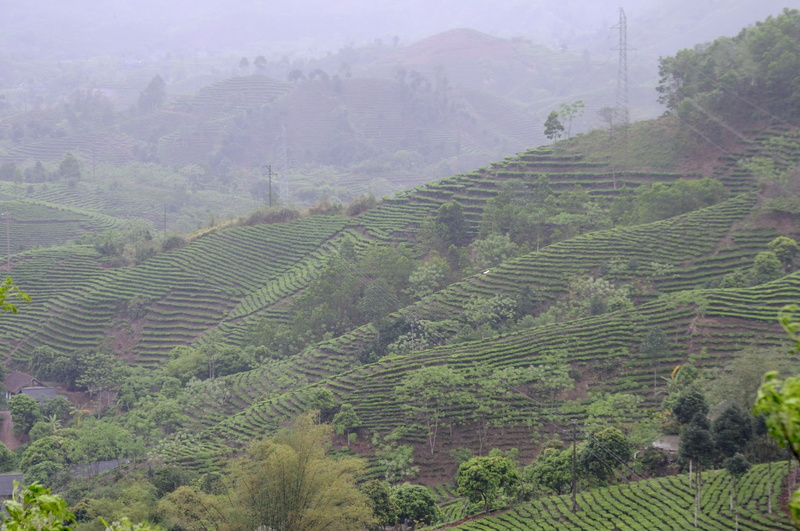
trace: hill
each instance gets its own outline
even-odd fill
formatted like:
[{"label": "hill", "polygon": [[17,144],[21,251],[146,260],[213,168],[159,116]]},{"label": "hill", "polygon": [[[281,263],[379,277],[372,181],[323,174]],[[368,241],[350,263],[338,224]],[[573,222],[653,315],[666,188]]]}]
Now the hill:
[{"label": "hill", "polygon": [[[546,175],[555,194],[567,194],[577,185],[590,196],[605,200],[632,186],[648,182],[671,183],[685,174],[660,169],[620,171],[604,160],[589,160],[575,147],[573,152],[559,154],[547,149],[533,150],[488,168],[426,185],[392,199],[355,218],[314,217],[283,224],[231,229],[201,239],[180,249],[162,254],[132,269],[109,270],[102,274],[105,280],[85,295],[85,300],[61,306],[72,315],[49,312],[48,323],[37,323],[44,336],[29,336],[17,330],[8,337],[28,337],[14,349],[16,359],[23,360],[38,343],[58,348],[77,348],[74,338],[62,344],[59,332],[43,332],[51,326],[62,329],[61,318],[76,324],[85,310],[88,328],[79,346],[98,346],[123,305],[132,298],[142,297],[153,310],[135,325],[143,336],[135,335],[126,352],[154,361],[182,341],[194,341],[209,328],[220,326],[228,332],[252,322],[253,316],[286,306],[286,301],[304,289],[346,237],[354,239],[362,249],[386,243],[414,242],[420,221],[451,200],[463,203],[471,234],[477,234],[478,223],[489,201],[499,193],[503,182]],[[681,254],[671,258],[662,238],[650,248],[634,242],[638,252],[626,258],[644,262],[638,276],[650,275],[654,263],[689,270],[699,268],[686,260],[704,260],[703,274],[694,274],[692,282],[675,287],[701,287],[712,275],[727,273],[741,267],[778,232],[755,231],[754,236],[729,233],[732,224],[748,217],[753,198],[732,200],[730,208],[723,208],[716,237],[705,220],[702,232],[707,244],[681,249]],[[648,228],[636,229],[618,241],[612,232],[606,245],[608,252],[591,251],[584,262],[573,263],[586,273],[607,263],[612,254],[622,257],[621,241],[637,242],[653,229]],[[506,273],[468,280],[469,284],[488,284],[473,293],[466,292],[444,307],[461,305],[472,296],[498,292],[493,279],[502,280]],[[30,271],[38,271],[39,259],[36,252],[18,256],[14,269],[18,282],[26,283]],[[732,170],[723,159],[719,175],[734,193],[745,189],[747,176]],[[566,276],[557,282],[539,286],[532,277],[530,288],[543,289],[542,296],[557,298],[567,286]],[[177,309],[191,294],[206,299],[207,308],[185,315]],[[542,276],[542,267],[535,262],[519,266],[525,275]],[[743,249],[736,245],[721,247],[719,241],[738,238],[748,242]],[[164,327],[182,329],[181,339],[163,336]],[[543,257],[558,252],[558,246],[543,251]],[[30,281],[31,293],[37,301],[37,286]],[[572,245],[589,250],[580,238]],[[164,321],[165,314],[175,315],[174,320]],[[85,202],[92,196],[75,194]],[[50,185],[50,194],[60,189]],[[69,274],[83,276],[77,269]],[[444,294],[462,290],[454,287]],[[538,261],[538,252],[529,256]]]},{"label": "hill", "polygon": [[[10,255],[10,274],[32,297],[13,318],[0,321],[9,365],[58,382],[91,404],[64,430],[70,404],[23,429],[33,440],[20,463],[26,474],[65,488],[82,509],[100,507],[111,495],[69,479],[65,466],[92,454],[90,434],[102,433],[108,458],[147,458],[147,467],[130,464],[134,494],[162,512],[231,493],[224,477],[233,458],[310,410],[338,431],[325,453],[366,458],[362,480],[413,481],[434,487],[450,522],[472,513],[451,500],[455,471],[469,456],[487,454],[525,464],[525,493],[567,492],[565,442],[580,425],[582,461],[607,453],[625,467],[599,462],[600,474],[582,462],[583,511],[571,512],[559,496],[544,497],[489,518],[459,523],[466,529],[596,527],[638,528],[688,522],[689,493],[680,474],[689,457],[709,468],[724,463],[718,419],[749,409],[762,373],[787,362],[790,340],[775,318],[782,307],[800,299],[797,238],[800,132],[781,111],[795,92],[789,76],[760,80],[782,100],[750,100],[747,93],[720,91],[717,84],[680,83],[690,65],[712,71],[719,52],[740,47],[751,55],[731,63],[731,91],[750,86],[736,76],[770,55],[756,46],[799,14],[788,11],[738,37],[665,59],[661,93],[672,115],[568,138],[384,198],[361,197],[346,208],[328,199],[303,212],[281,205],[207,227],[190,235],[159,235],[147,223],[129,224],[87,210],[109,207],[121,217],[152,201],[177,215],[224,198],[253,175],[226,183],[189,161],[193,152],[231,161],[259,156],[266,150],[316,157],[353,157],[415,139],[408,127],[432,126],[414,134],[439,138],[440,152],[485,146],[491,124],[467,119],[452,138],[453,94],[464,107],[481,99],[480,91],[458,93],[439,76],[429,86],[424,74],[398,71],[397,79],[339,77],[299,71],[287,84],[261,76],[241,76],[126,123],[132,139],[172,113],[183,115],[185,125],[146,142],[160,150],[171,138],[177,170],[131,162],[129,183],[111,166],[99,166],[103,187],[59,168],[60,181],[37,165],[21,174],[44,177],[24,190],[29,199],[5,202],[20,243],[26,223],[48,227],[35,245]],[[782,515],[763,514],[764,485],[779,483],[759,465],[741,481],[742,520],[751,528],[784,527]],[[731,526],[722,495],[728,474],[706,471],[702,524],[712,529]],[[652,447],[657,435],[707,431],[708,455],[670,457]],[[747,413],[740,412],[743,444],[736,449],[758,464],[781,458]],[[421,58],[451,42],[490,42],[489,56],[513,53],[504,43],[470,31],[455,31],[407,52]],[[556,488],[534,477],[534,467],[554,455],[562,461]],[[527,121],[495,99],[482,110],[523,130]],[[434,158],[402,149],[397,159],[410,166]],[[124,185],[137,192],[116,203],[111,192]],[[690,400],[696,410],[689,427],[680,410]],[[621,446],[591,450],[605,436]],[[44,197],[74,205],[56,210]],[[736,98],[750,103],[746,111],[730,104]],[[288,115],[295,129],[275,125]],[[603,488],[616,477],[627,484]],[[361,176],[376,175],[365,162]],[[11,181],[0,192],[14,196]]]}]

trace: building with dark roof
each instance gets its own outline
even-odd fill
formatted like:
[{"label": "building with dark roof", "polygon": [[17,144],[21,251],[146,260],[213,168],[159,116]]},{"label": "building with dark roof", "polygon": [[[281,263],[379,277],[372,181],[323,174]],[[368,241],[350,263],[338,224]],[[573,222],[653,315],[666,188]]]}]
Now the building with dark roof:
[{"label": "building with dark roof", "polygon": [[37,402],[52,399],[56,397],[57,393],[55,389],[45,385],[35,377],[19,371],[12,371],[3,382],[6,389],[6,399],[10,399],[12,395],[21,394],[25,394],[32,397]]}]

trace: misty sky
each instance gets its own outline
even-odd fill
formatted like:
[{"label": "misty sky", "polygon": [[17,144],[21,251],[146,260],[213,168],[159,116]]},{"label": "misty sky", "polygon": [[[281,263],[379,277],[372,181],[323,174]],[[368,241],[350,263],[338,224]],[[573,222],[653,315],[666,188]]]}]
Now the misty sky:
[{"label": "misty sky", "polygon": [[[409,0],[401,2],[370,0],[294,0],[290,2],[270,0],[79,0],[67,2],[56,0],[0,0],[3,15],[0,19],[0,58],[18,57],[71,59],[120,54],[140,55],[197,50],[207,53],[260,53],[268,56],[294,50],[308,54],[334,52],[348,44],[359,45],[379,39],[405,44],[448,29],[468,27],[501,37],[521,36],[557,49],[610,49],[614,44],[613,26],[617,21],[620,6],[627,12],[631,45],[639,42],[641,52],[674,53],[674,46],[684,47],[725,34],[734,34],[745,25],[779,12],[782,7],[800,7],[800,0],[550,0]],[[656,39],[650,31],[655,25],[661,28]]]}]

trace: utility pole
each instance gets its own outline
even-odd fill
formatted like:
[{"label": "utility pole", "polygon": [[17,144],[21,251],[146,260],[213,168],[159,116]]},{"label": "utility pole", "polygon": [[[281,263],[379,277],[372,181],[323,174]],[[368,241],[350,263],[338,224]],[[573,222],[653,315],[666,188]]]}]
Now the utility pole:
[{"label": "utility pole", "polygon": [[577,499],[577,490],[578,486],[577,479],[577,441],[578,437],[582,432],[577,429],[577,419],[571,419],[572,425],[572,431],[568,432],[569,435],[572,439],[572,490],[571,494],[572,502],[572,509],[573,513],[578,512]]},{"label": "utility pole", "polygon": [[269,205],[270,209],[273,205],[272,198],[272,172],[271,165],[262,166],[262,175],[268,175],[268,189]]}]

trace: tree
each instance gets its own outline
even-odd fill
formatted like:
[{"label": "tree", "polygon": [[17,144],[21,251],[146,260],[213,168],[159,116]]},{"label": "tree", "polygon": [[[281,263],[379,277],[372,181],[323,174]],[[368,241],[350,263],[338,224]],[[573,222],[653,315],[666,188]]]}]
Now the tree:
[{"label": "tree", "polygon": [[610,427],[593,434],[589,439],[578,456],[578,463],[581,468],[594,477],[601,483],[606,483],[613,478],[614,473],[617,468],[631,459],[633,455],[633,447],[622,432],[617,427]]},{"label": "tree", "polygon": [[454,409],[469,399],[469,395],[464,390],[464,378],[462,374],[448,366],[434,366],[421,368],[407,374],[395,391],[396,397],[406,412],[409,419],[423,422],[427,429],[427,436],[430,453],[434,453],[440,427],[449,426],[456,422],[454,415]]},{"label": "tree", "polygon": [[43,417],[52,425],[54,424],[54,420],[60,422],[65,422],[68,420],[70,413],[73,409],[72,405],[66,397],[59,395],[52,399],[46,400],[40,403],[39,407]]},{"label": "tree", "polygon": [[196,473],[178,466],[173,465],[169,465],[157,469],[152,475],[151,483],[156,487],[159,498],[175,491],[181,487],[189,485],[196,477]]},{"label": "tree", "polygon": [[41,463],[50,462],[62,467],[73,462],[72,455],[74,448],[74,442],[70,439],[57,435],[52,435],[36,440],[27,447],[22,455],[20,462],[20,467],[23,472],[27,474],[32,467]]},{"label": "tree", "polygon": [[516,255],[520,247],[512,241],[508,234],[492,234],[480,239],[474,240],[471,245],[471,251],[473,255],[473,262],[477,268],[481,269],[496,265],[505,261]]},{"label": "tree", "polygon": [[373,512],[376,522],[376,530],[384,528],[395,523],[397,519],[397,507],[396,502],[392,495],[391,487],[385,482],[377,480],[369,480],[360,487],[362,492],[368,497],[368,502]]},{"label": "tree", "polygon": [[259,72],[263,72],[266,69],[267,65],[267,61],[265,57],[261,55],[260,55],[255,58],[253,62],[254,66],[258,69]]},{"label": "tree", "polygon": [[160,108],[163,104],[166,94],[166,85],[163,79],[160,75],[155,75],[151,80],[142,93],[141,91],[138,101],[138,105],[140,110],[145,113]]},{"label": "tree", "polygon": [[527,481],[551,491],[557,495],[565,494],[570,490],[572,479],[572,457],[573,451],[572,447],[566,449],[553,446],[546,447],[531,465],[526,468],[525,477]]},{"label": "tree", "polygon": [[452,246],[458,248],[467,243],[469,238],[467,221],[462,205],[456,201],[441,205],[432,219],[424,219],[420,227],[419,238],[428,249],[437,251],[443,255],[447,255]]},{"label": "tree", "polygon": [[680,179],[672,184],[660,183],[655,183],[651,186],[642,186],[637,189],[630,208],[629,221],[633,223],[646,223],[676,216],[680,214],[697,210],[701,208],[715,204],[727,198],[728,192],[722,183],[715,179],[706,177],[702,179],[692,180]]},{"label": "tree", "polygon": [[415,478],[419,471],[419,467],[414,465],[414,448],[411,444],[398,445],[393,440],[385,444],[378,444],[377,438],[373,437],[373,444],[377,447],[375,454],[379,464],[383,468],[385,480],[391,484],[401,481],[405,478]]},{"label": "tree", "polygon": [[547,138],[555,142],[557,140],[564,134],[565,129],[559,118],[559,112],[553,109],[544,123],[544,133]]},{"label": "tree", "polygon": [[484,512],[488,512],[498,496],[502,494],[510,498],[516,495],[520,484],[520,476],[512,461],[504,457],[492,456],[488,457],[475,457],[460,465],[456,478],[457,490],[459,494],[468,498],[470,502],[475,503],[483,500]]},{"label": "tree", "polygon": [[739,527],[739,518],[738,509],[736,501],[736,483],[741,477],[749,471],[751,465],[747,459],[739,453],[725,459],[723,466],[731,477],[730,502],[730,509],[734,512],[735,522],[735,530],[738,531]]},{"label": "tree", "polygon": [[72,152],[66,151],[59,165],[58,172],[59,177],[67,182],[70,186],[74,186],[81,178],[81,171],[79,162]]},{"label": "tree", "polygon": [[315,410],[326,410],[335,407],[336,403],[334,394],[329,388],[320,386],[312,390],[309,394],[307,402],[307,408]]},{"label": "tree", "polygon": [[161,521],[171,529],[198,529],[207,530],[224,528],[227,523],[227,508],[222,497],[214,497],[191,486],[182,485],[162,498],[158,505],[158,512],[161,517]]},{"label": "tree", "polygon": [[[659,67],[660,80],[657,90],[660,94],[659,101],[695,128],[707,126],[706,135],[721,127],[719,123],[764,116],[764,110],[788,118],[797,117],[800,92],[795,82],[797,73],[800,69],[800,55],[794,45],[800,37],[800,11],[786,8],[781,15],[767,19],[744,30],[734,38],[722,37],[710,43],[679,51],[674,57],[661,57]],[[741,101],[747,101],[750,105],[743,105]],[[713,120],[708,115],[716,116]]]},{"label": "tree", "polygon": [[0,167],[0,180],[5,181],[15,181],[19,171],[16,165],[12,162],[4,162]]},{"label": "tree", "polygon": [[16,456],[4,443],[0,442],[0,473],[9,472],[14,470],[17,464],[17,460]]},{"label": "tree", "polygon": [[571,131],[571,125],[573,120],[583,115],[585,105],[581,99],[569,104],[565,103],[560,104],[558,115],[559,119],[562,118],[566,121],[566,136],[569,140]]},{"label": "tree", "polygon": [[752,270],[752,275],[751,284],[754,285],[762,284],[783,277],[783,266],[774,252],[770,251],[763,251],[758,253],[754,259]]},{"label": "tree", "polygon": [[38,404],[32,397],[24,394],[17,394],[10,398],[8,405],[14,427],[14,433],[19,435],[22,434],[27,434],[36,422],[42,419]]},{"label": "tree", "polygon": [[184,383],[193,377],[203,379],[207,376],[207,360],[203,354],[199,349],[183,345],[174,348],[169,352],[170,359],[164,366],[163,371],[168,375],[179,379]]},{"label": "tree", "polygon": [[8,301],[8,299],[14,296],[20,301],[28,302],[32,301],[29,295],[22,291],[15,285],[10,277],[7,277],[4,281],[0,282],[0,312],[19,313],[16,305]]},{"label": "tree", "polygon": [[708,398],[711,403],[719,403],[724,400],[737,405],[741,409],[746,411],[751,409],[755,401],[765,373],[776,370],[790,370],[791,362],[786,357],[785,348],[779,346],[771,348],[757,347],[753,346],[742,350],[737,353],[729,365],[725,366],[714,382]]},{"label": "tree", "polygon": [[409,276],[409,286],[407,293],[416,299],[420,299],[435,292],[443,287],[449,270],[447,262],[436,253],[432,253],[431,259],[417,267]]},{"label": "tree", "polygon": [[144,446],[134,435],[119,426],[105,422],[83,423],[82,429],[78,430],[78,436],[74,445],[73,460],[81,462],[101,461],[126,458],[135,458],[143,456],[145,452]]},{"label": "tree", "polygon": [[646,334],[640,346],[640,352],[650,358],[657,359],[669,355],[672,346],[665,332],[659,327],[653,327]]},{"label": "tree", "polygon": [[696,476],[694,509],[695,517],[695,527],[697,527],[697,518],[700,507],[700,495],[702,472],[702,466],[710,464],[712,462],[715,450],[713,438],[709,430],[693,424],[691,424],[684,429],[680,439],[679,456],[680,459],[691,463],[695,463],[695,472]]},{"label": "tree", "polygon": [[397,515],[400,522],[403,523],[407,522],[411,523],[414,529],[420,524],[428,525],[437,521],[440,517],[439,509],[436,504],[436,498],[426,486],[406,484],[400,486],[394,487],[392,494],[397,507]]},{"label": "tree", "polygon": [[352,405],[352,404],[346,403],[342,404],[339,412],[334,416],[332,421],[338,434],[343,434],[348,435],[350,431],[361,426],[362,424]]},{"label": "tree", "polygon": [[736,454],[743,451],[745,447],[752,438],[753,434],[753,428],[751,418],[736,405],[732,405],[727,408],[712,422],[711,430],[716,448],[725,456],[730,458]]},{"label": "tree", "polygon": [[709,412],[709,407],[704,395],[696,389],[690,389],[680,395],[672,409],[672,416],[681,424],[689,424],[697,413],[705,415]]},{"label": "tree", "polygon": [[794,259],[800,251],[800,247],[794,239],[784,236],[780,236],[772,240],[768,245],[768,250],[774,253],[781,263],[784,269],[788,271],[791,267]]},{"label": "tree", "polygon": [[281,431],[271,439],[257,442],[251,445],[245,458],[237,463],[235,476],[237,483],[233,502],[239,516],[235,529],[256,529],[262,526],[277,531],[351,530],[374,524],[372,513],[366,496],[356,487],[355,478],[364,471],[364,463],[361,459],[347,457],[332,459],[325,455],[331,436],[331,426],[314,424],[314,413],[306,413],[297,418],[291,428]]}]

